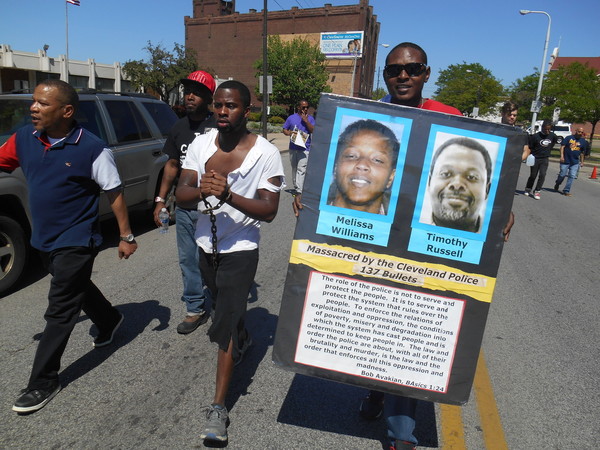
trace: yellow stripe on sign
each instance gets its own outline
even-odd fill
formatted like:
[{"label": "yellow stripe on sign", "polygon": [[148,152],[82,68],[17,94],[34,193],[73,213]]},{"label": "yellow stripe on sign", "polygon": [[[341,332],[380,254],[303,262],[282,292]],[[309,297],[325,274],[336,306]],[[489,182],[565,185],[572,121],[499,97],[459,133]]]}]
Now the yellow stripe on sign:
[{"label": "yellow stripe on sign", "polygon": [[483,433],[484,442],[487,449],[500,450],[508,450],[508,448],[497,407],[488,371],[483,354],[483,350],[481,350],[475,375],[474,386],[480,418],[480,422]]},{"label": "yellow stripe on sign", "polygon": [[464,433],[464,429],[461,412],[461,407],[452,405],[440,404],[441,420],[441,428],[442,448],[445,450],[465,450],[466,448]]},{"label": "yellow stripe on sign", "polygon": [[462,271],[458,269],[440,264],[421,262],[405,259],[390,255],[371,252],[362,252],[349,247],[319,243],[314,243],[307,240],[293,240],[290,258],[290,264],[303,264],[323,273],[338,273],[350,276],[359,275],[365,277],[395,282],[404,285],[420,286],[432,290],[453,292],[466,295],[476,300],[484,302],[491,302],[496,280],[492,277]]}]

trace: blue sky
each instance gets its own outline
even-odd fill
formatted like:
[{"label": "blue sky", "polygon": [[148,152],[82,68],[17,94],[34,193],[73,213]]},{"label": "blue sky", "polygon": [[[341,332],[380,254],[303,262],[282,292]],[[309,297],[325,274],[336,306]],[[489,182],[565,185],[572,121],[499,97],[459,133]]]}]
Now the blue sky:
[{"label": "blue sky", "polygon": [[[434,81],[439,71],[451,64],[477,62],[489,69],[505,85],[531,73],[541,62],[548,21],[546,16],[541,14],[519,15],[519,9],[544,10],[552,16],[552,27],[548,54],[560,44],[560,56],[600,56],[600,0],[580,0],[574,3],[563,0],[438,0],[403,2],[396,0],[369,0],[381,25],[379,42],[392,45],[405,41],[412,41],[422,46],[428,54],[433,77],[425,88],[426,97],[432,95],[435,89]],[[192,15],[192,0],[81,0],[81,7],[69,6],[69,58],[81,60],[94,59],[99,63],[125,62],[130,59],[143,59],[146,55],[142,49],[148,41],[171,48],[174,42],[184,43],[183,16]],[[8,44],[15,50],[34,52],[49,44],[48,54],[53,57],[65,53],[65,0],[2,0],[2,12],[0,19],[0,43]],[[289,9],[293,6],[308,8],[321,6],[325,3],[336,5],[358,4],[358,0],[268,0],[268,10]],[[244,14],[251,8],[262,10],[264,0],[236,0],[236,10]],[[379,46],[378,66],[382,67],[388,50]]]}]

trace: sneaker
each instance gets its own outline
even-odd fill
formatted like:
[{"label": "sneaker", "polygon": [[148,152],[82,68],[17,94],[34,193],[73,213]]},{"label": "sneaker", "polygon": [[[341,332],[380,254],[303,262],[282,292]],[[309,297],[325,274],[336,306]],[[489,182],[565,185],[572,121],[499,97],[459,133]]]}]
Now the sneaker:
[{"label": "sneaker", "polygon": [[527,189],[524,190],[524,195],[527,196],[532,196],[531,191]]},{"label": "sneaker", "polygon": [[359,410],[359,415],[363,418],[367,420],[375,420],[381,417],[383,412],[384,400],[384,394],[380,392],[376,391],[369,391],[369,393],[362,401]]},{"label": "sneaker", "polygon": [[570,196],[573,195],[569,193],[571,192],[567,192],[563,191],[563,194],[566,196]]},{"label": "sneaker", "polygon": [[559,191],[559,186],[560,186],[558,183],[554,185],[554,191],[557,192]]},{"label": "sneaker", "polygon": [[211,404],[208,408],[206,413],[207,421],[203,431],[201,433],[200,438],[211,441],[218,441],[223,442],[228,440],[227,429],[229,423],[229,419],[227,409],[221,405]]},{"label": "sneaker", "polygon": [[234,366],[238,366],[242,361],[247,351],[253,343],[251,336],[248,333],[247,336],[243,343],[241,348],[240,350],[240,354],[238,359],[234,364]]},{"label": "sneaker", "polygon": [[201,314],[192,316],[186,316],[184,320],[177,326],[177,332],[180,334],[188,334],[194,331],[201,325],[208,321],[209,315],[204,311],[202,311]]},{"label": "sneaker", "polygon": [[535,191],[533,195],[534,199],[539,200],[540,200],[541,196],[540,197],[540,193],[539,191]]},{"label": "sneaker", "polygon": [[55,388],[45,389],[25,389],[21,391],[20,395],[15,402],[12,408],[12,410],[18,413],[29,413],[34,412],[42,408],[55,397],[61,389],[61,385],[59,383]]},{"label": "sneaker", "polygon": [[397,440],[393,441],[390,447],[390,450],[416,450],[416,446],[412,443],[407,441],[406,441]]},{"label": "sneaker", "polygon": [[94,341],[93,346],[96,348],[104,347],[112,343],[115,333],[122,323],[124,319],[123,314],[119,313],[119,319],[117,323],[111,328],[105,331],[100,331],[98,335]]}]

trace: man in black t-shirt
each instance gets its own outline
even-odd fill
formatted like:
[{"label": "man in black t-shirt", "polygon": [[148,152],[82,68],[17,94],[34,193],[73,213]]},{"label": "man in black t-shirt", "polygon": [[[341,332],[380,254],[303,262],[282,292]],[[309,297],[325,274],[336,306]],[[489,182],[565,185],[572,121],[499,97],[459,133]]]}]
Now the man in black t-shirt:
[{"label": "man in black t-shirt", "polygon": [[[204,134],[216,126],[215,118],[209,110],[216,84],[212,76],[205,71],[194,71],[187,78],[180,80],[184,87],[184,99],[187,116],[176,122],[169,134],[163,150],[169,157],[165,167],[154,211],[154,219],[157,226],[161,226],[158,215],[165,204],[166,198],[179,175],[184,161],[189,144],[198,136]],[[205,309],[205,297],[202,277],[199,268],[198,247],[194,238],[198,213],[196,208],[183,208],[176,206],[176,227],[179,262],[182,274],[183,288],[181,299],[185,302],[187,313],[185,319],[177,326],[177,332],[181,334],[189,334],[208,320],[208,315]]]},{"label": "man in black t-shirt", "polygon": [[[557,142],[557,136],[551,131],[552,123],[550,120],[543,120],[541,131],[529,136],[529,144],[528,142],[529,151],[535,158],[535,163],[530,169],[530,176],[527,181],[524,194],[538,200],[540,199],[540,194],[545,178],[549,162],[549,158],[552,149]],[[536,186],[532,194],[531,190],[535,181],[536,177],[538,178]],[[524,154],[524,158],[528,156]]]}]

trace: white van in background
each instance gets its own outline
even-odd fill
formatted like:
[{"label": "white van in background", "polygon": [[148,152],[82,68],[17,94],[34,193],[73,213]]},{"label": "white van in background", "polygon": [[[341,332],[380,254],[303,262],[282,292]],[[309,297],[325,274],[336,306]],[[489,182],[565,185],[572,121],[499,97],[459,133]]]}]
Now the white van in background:
[{"label": "white van in background", "polygon": [[[568,136],[571,135],[571,128],[572,124],[567,122],[559,121],[553,125],[552,131],[557,135],[557,143],[562,145],[562,141]],[[541,127],[543,122],[542,120],[536,121],[535,130],[534,132],[536,133],[541,130]],[[527,132],[531,134],[531,130],[532,129],[528,128]]]},{"label": "white van in background", "polygon": [[557,136],[557,140],[558,144],[562,144],[563,140],[567,137],[572,134],[571,131],[571,125],[573,124],[569,123],[560,121],[554,125],[552,130]]}]

